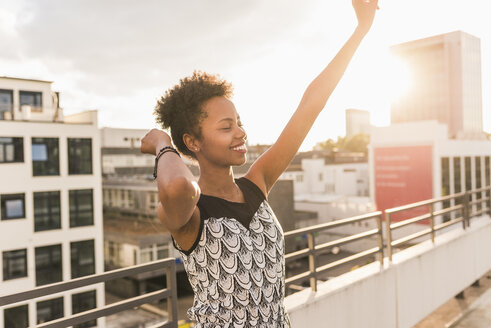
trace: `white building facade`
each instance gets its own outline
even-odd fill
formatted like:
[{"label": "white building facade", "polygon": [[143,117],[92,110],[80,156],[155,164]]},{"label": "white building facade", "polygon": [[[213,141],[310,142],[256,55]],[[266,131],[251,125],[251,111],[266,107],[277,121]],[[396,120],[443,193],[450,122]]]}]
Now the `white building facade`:
[{"label": "white building facade", "polygon": [[[386,127],[373,128],[371,136],[371,143],[369,147],[371,194],[379,210],[462,192],[482,188],[491,184],[491,140],[457,140],[448,138],[447,126],[436,121],[415,122],[396,124]],[[484,192],[473,195],[472,201],[476,201],[487,196]],[[455,200],[444,204],[444,206],[455,205]],[[440,217],[438,223],[447,218]],[[480,205],[474,205],[475,209]]]},{"label": "white building facade", "polygon": [[[0,258],[4,267],[0,274],[0,294],[5,295],[35,288],[40,286],[103,272],[103,243],[100,142],[96,110],[64,117],[57,103],[58,95],[51,92],[51,82],[1,77],[0,82],[0,159]],[[96,284],[0,308],[0,327],[25,327],[49,321],[104,305],[104,284]],[[104,327],[104,318],[81,325]]]},{"label": "white building facade", "polygon": [[311,158],[307,159],[302,159],[301,166],[301,170],[297,170],[293,171],[289,170],[283,173],[280,178],[283,179],[292,179],[294,182],[294,193],[296,197],[301,195],[320,194],[351,196],[368,196],[369,189],[368,176],[368,163],[350,163],[326,164],[324,158]]}]

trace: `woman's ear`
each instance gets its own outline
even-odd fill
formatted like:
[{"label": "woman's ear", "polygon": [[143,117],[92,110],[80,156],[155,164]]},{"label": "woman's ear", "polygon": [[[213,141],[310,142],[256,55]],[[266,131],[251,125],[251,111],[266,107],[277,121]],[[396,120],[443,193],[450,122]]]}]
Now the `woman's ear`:
[{"label": "woman's ear", "polygon": [[197,139],[193,136],[191,134],[185,133],[182,138],[184,143],[189,150],[194,153],[199,152],[199,143]]}]

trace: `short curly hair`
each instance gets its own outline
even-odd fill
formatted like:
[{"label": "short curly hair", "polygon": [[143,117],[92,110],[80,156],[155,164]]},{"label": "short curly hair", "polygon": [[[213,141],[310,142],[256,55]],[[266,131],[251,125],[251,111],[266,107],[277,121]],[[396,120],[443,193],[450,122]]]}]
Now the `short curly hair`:
[{"label": "short curly hair", "polygon": [[168,90],[164,94],[157,102],[154,112],[157,122],[165,129],[170,129],[171,137],[174,144],[181,153],[195,159],[195,155],[186,146],[183,140],[183,135],[186,133],[190,134],[199,139],[202,137],[200,123],[206,114],[203,110],[203,105],[210,99],[217,96],[231,97],[233,93],[232,85],[218,76],[199,71],[194,71],[192,76],[186,77],[180,80],[179,84]]}]

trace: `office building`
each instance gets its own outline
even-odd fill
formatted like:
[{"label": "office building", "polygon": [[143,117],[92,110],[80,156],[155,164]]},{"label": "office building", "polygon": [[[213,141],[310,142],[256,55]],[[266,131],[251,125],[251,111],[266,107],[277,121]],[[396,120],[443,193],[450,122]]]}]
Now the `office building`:
[{"label": "office building", "polygon": [[[51,90],[51,82],[16,78],[0,77],[0,259],[4,267],[0,274],[0,294],[5,295],[32,289],[37,287],[103,272],[102,206],[100,160],[100,142],[96,111],[88,111],[64,117],[58,101],[59,95]],[[104,284],[97,284],[66,291],[0,308],[0,328],[32,326],[104,305]],[[97,319],[79,327],[104,326],[104,319]]]},{"label": "office building", "polygon": [[483,139],[481,68],[481,58],[480,39],[476,37],[461,31],[453,32],[412,41],[392,46],[391,53],[406,64],[411,76],[410,88],[405,93],[391,103],[391,124],[427,120],[435,120],[448,126],[448,137],[452,139]]},{"label": "office building", "polygon": [[346,136],[349,137],[359,134],[370,134],[370,114],[368,111],[356,109],[346,109],[345,113],[346,127]]}]

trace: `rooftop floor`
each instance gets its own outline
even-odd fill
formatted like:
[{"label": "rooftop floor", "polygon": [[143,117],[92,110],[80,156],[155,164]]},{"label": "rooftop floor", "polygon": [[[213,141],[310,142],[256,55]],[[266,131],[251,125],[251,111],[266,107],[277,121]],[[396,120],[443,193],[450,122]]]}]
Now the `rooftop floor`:
[{"label": "rooftop floor", "polygon": [[487,328],[491,327],[491,271],[479,279],[479,286],[470,286],[464,290],[464,298],[452,298],[433,312],[423,320],[413,327],[416,328],[437,327],[448,328]]}]

